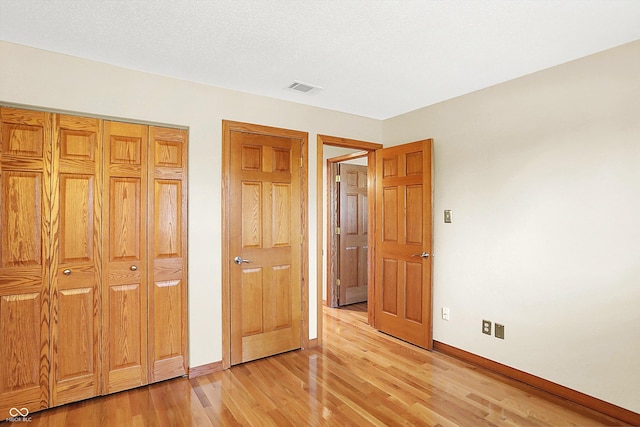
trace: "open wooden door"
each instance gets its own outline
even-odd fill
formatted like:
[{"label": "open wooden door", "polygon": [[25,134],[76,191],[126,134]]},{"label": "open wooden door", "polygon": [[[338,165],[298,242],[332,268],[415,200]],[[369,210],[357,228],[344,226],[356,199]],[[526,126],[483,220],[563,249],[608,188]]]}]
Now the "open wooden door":
[{"label": "open wooden door", "polygon": [[431,139],[383,149],[376,151],[376,177],[375,320],[375,327],[381,331],[424,348],[432,349],[432,309],[431,305],[432,241],[432,141]]}]

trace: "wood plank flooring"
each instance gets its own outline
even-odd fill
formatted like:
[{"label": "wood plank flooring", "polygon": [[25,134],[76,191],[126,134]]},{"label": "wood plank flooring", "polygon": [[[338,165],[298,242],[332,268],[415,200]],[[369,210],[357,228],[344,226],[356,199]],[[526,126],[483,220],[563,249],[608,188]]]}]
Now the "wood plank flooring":
[{"label": "wood plank flooring", "polygon": [[295,351],[233,367],[228,370],[193,379],[180,378],[132,390],[31,414],[32,426],[354,426],[618,426],[624,423],[509,379],[485,371],[439,353],[425,351],[373,330],[366,323],[366,304],[358,304],[340,309],[324,309],[324,343],[322,347],[305,351]]}]

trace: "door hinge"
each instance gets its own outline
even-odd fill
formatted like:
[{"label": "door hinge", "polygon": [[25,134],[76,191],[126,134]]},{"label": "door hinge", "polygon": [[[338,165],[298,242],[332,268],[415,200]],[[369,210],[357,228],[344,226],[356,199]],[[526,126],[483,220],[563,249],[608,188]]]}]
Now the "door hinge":
[{"label": "door hinge", "polygon": [[300,168],[304,167],[303,166],[303,161],[302,157],[299,158]]},{"label": "door hinge", "polygon": [[335,181],[336,183],[340,183],[341,181],[341,177],[340,175],[336,175],[335,177]]},{"label": "door hinge", "polygon": [[340,227],[336,227],[335,232],[335,234],[339,235],[341,234],[341,230]]},{"label": "door hinge", "polygon": [[336,284],[337,288],[340,288],[341,283],[340,279],[336,279]]}]

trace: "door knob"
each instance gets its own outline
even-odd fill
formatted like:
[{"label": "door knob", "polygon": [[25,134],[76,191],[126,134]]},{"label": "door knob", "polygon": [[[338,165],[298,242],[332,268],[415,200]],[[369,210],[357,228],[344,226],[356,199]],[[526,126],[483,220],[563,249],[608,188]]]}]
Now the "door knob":
[{"label": "door knob", "polygon": [[71,270],[69,269],[65,269],[63,272],[63,274],[68,276],[69,275],[71,274]]},{"label": "door knob", "polygon": [[239,256],[236,256],[233,261],[237,265],[239,265],[243,263],[250,263],[253,261],[246,259],[244,259]]},{"label": "door knob", "polygon": [[137,270],[137,266],[136,265],[132,265],[130,268],[131,271],[135,271]]},{"label": "door knob", "polygon": [[414,254],[410,256],[413,257],[420,256],[422,258],[428,258],[429,256],[429,254],[425,252],[423,252],[419,254]]}]

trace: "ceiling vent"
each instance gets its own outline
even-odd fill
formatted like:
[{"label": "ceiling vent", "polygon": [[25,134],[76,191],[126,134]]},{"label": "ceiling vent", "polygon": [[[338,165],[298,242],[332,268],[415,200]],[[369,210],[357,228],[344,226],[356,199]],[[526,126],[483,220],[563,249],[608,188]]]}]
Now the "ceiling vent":
[{"label": "ceiling vent", "polygon": [[298,92],[309,94],[322,90],[322,88],[320,87],[309,84],[296,81],[293,82],[293,83],[288,86],[288,89]]}]

